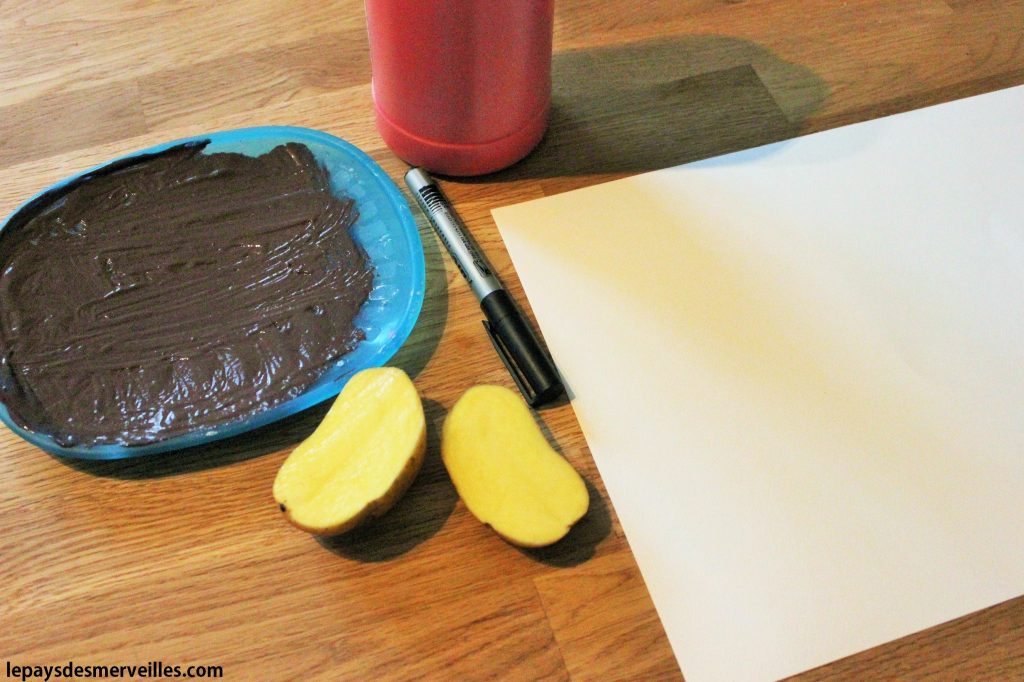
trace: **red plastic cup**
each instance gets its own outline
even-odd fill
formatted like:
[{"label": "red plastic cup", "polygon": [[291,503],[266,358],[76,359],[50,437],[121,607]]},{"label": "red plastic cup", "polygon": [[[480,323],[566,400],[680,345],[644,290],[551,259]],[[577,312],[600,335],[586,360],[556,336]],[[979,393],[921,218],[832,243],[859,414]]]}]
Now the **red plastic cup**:
[{"label": "red plastic cup", "polygon": [[553,0],[365,0],[371,59],[373,96],[378,130],[389,147],[405,161],[440,174],[464,176],[494,172],[520,160],[536,146],[547,127],[550,104]]}]

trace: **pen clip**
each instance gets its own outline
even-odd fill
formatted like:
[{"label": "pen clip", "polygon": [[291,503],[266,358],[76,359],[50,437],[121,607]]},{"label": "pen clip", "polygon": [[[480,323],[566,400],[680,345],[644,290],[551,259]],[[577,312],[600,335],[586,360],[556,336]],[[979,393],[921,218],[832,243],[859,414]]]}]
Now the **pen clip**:
[{"label": "pen clip", "polygon": [[538,396],[536,391],[530,385],[522,371],[516,362],[503,341],[494,331],[492,326],[487,320],[483,320],[483,325],[498,355],[508,370],[517,386],[529,405],[534,406]]}]

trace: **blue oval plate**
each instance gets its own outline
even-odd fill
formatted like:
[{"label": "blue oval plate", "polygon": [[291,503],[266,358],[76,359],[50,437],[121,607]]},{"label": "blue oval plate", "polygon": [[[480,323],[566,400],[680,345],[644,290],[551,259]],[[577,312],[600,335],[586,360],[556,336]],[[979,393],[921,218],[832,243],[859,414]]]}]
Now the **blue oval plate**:
[{"label": "blue oval plate", "polygon": [[384,365],[410,335],[421,310],[425,288],[425,267],[422,243],[407,202],[393,182],[371,158],[351,144],[323,132],[299,127],[271,126],[218,132],[169,142],[120,157],[60,181],[26,201],[0,224],[1,231],[15,214],[34,199],[110,163],[142,154],[159,152],[182,143],[210,140],[203,153],[234,152],[257,156],[288,142],[304,143],[329,172],[335,193],[354,199],[359,216],[351,231],[355,240],[362,247],[375,267],[375,282],[369,297],[354,322],[365,334],[365,339],[335,363],[304,394],[253,415],[157,442],[137,446],[105,445],[62,447],[45,434],[30,431],[14,423],[4,405],[0,402],[0,420],[23,439],[49,452],[66,457],[99,460],[128,458],[197,446],[252,430],[289,416],[337,395],[351,376],[362,369]]}]

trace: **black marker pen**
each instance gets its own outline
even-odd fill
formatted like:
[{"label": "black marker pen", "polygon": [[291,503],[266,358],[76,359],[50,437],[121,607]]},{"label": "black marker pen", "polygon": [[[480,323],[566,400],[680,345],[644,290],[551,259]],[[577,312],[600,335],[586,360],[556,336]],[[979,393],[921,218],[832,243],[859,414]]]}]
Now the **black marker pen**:
[{"label": "black marker pen", "polygon": [[487,319],[483,323],[496,349],[528,403],[535,407],[551,401],[564,391],[555,365],[542,349],[535,335],[484,257],[475,246],[447,198],[432,178],[425,171],[414,167],[405,176],[406,183],[478,299]]}]

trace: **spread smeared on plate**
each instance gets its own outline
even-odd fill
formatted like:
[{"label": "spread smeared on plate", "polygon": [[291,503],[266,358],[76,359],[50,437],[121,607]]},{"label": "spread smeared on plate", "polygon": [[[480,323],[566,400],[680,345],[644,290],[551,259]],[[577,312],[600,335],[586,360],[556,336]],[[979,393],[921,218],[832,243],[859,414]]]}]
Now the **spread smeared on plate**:
[{"label": "spread smeared on plate", "polygon": [[50,434],[60,445],[144,444],[219,425],[259,412],[303,393],[325,369],[354,347],[362,335],[353,322],[373,286],[373,269],[349,232],[357,216],[352,201],[333,194],[328,174],[304,145],[290,142],[256,158],[236,153],[202,154],[205,142],[187,144],[112,164],[29,202],[0,233],[0,397],[14,421],[30,430]]}]

